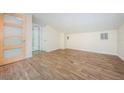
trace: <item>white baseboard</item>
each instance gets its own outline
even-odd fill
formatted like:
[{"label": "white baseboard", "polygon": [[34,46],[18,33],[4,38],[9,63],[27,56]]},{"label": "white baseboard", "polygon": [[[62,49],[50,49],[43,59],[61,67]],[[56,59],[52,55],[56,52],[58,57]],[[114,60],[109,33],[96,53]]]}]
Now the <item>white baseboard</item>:
[{"label": "white baseboard", "polygon": [[118,56],[119,58],[124,61],[124,57],[123,57],[119,55]]},{"label": "white baseboard", "polygon": [[57,49],[47,50],[45,51],[48,52],[52,52],[60,49],[58,47]]}]

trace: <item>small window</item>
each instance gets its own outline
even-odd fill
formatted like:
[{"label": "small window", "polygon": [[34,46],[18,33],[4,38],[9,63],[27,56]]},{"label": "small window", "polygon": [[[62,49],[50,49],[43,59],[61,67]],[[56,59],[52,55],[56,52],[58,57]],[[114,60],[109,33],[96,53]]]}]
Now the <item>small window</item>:
[{"label": "small window", "polygon": [[102,40],[108,40],[108,33],[101,33],[100,38]]}]

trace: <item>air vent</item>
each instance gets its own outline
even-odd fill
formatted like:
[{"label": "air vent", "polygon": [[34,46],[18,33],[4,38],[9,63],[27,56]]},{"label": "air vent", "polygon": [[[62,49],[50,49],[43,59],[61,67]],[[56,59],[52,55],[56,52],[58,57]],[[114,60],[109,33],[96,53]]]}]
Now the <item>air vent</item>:
[{"label": "air vent", "polygon": [[101,33],[100,35],[100,39],[103,40],[108,40],[108,33]]}]

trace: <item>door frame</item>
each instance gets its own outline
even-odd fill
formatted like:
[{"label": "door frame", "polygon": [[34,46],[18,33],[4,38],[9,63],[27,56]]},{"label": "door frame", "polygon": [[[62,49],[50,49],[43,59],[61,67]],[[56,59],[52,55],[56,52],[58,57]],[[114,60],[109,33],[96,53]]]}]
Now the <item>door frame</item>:
[{"label": "door frame", "polygon": [[3,14],[0,14],[0,62],[3,62]]}]

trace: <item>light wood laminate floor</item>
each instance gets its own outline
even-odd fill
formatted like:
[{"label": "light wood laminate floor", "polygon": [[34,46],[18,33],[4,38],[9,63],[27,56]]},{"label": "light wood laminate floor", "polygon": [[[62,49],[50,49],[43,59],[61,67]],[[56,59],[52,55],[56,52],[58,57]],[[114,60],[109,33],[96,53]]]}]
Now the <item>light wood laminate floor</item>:
[{"label": "light wood laminate floor", "polygon": [[71,50],[68,49],[64,50],[57,50],[49,53],[41,52],[36,52],[34,53],[32,58],[27,59],[11,64],[3,66],[0,67],[0,79],[7,80],[17,80],[21,79],[28,80],[75,80],[73,79],[80,80],[97,80],[117,80],[124,79],[124,62],[116,56],[108,55],[93,53],[83,51]]}]

